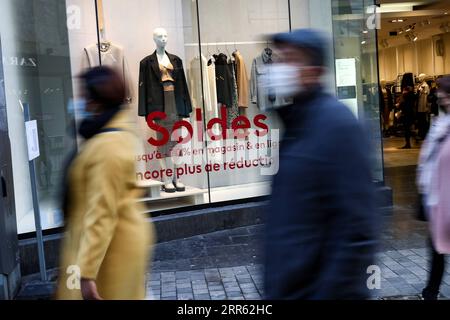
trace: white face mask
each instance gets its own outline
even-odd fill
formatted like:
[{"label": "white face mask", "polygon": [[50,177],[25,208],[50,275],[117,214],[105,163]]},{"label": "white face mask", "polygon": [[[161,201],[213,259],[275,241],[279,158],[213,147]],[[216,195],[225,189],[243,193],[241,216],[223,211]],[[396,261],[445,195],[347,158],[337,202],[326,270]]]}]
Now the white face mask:
[{"label": "white face mask", "polygon": [[[281,98],[288,99],[293,97],[303,92],[304,89],[299,80],[301,76],[301,72],[302,68],[294,65],[283,63],[276,63],[266,67],[267,69],[265,74],[259,78],[259,85],[264,91],[268,93],[272,93]],[[278,106],[274,106],[275,109]]]}]

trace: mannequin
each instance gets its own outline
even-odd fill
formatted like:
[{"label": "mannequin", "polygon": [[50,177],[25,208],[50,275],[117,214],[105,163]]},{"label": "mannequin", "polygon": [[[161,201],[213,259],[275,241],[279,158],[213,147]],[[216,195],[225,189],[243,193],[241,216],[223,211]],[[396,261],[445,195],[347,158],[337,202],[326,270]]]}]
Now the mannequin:
[{"label": "mannequin", "polygon": [[[140,64],[139,87],[139,116],[146,117],[153,112],[158,111],[165,112],[166,116],[164,120],[159,119],[154,121],[158,124],[170,130],[176,122],[188,117],[192,111],[189,93],[187,88],[187,84],[181,59],[174,55],[170,54],[165,50],[168,42],[168,35],[166,30],[162,28],[156,28],[153,33],[153,37],[156,47],[155,53],[143,59]],[[170,169],[174,172],[176,172],[174,157],[179,156],[171,150],[178,144],[174,141],[169,141],[166,145],[159,147],[159,151],[162,155],[160,161],[161,169]],[[169,193],[185,191],[185,187],[174,173],[173,177],[164,177],[162,182],[164,183],[163,190]],[[158,140],[161,138],[158,131]]]},{"label": "mannequin", "polygon": [[418,135],[421,140],[425,139],[429,129],[429,125],[430,121],[429,117],[430,111],[430,105],[428,101],[428,97],[430,93],[430,88],[426,81],[426,74],[420,74],[419,77],[418,97]]},{"label": "mannequin", "polygon": [[[173,71],[173,66],[167,54],[165,49],[167,44],[168,39],[168,35],[166,30],[162,28],[156,28],[153,33],[153,38],[156,45],[156,54],[159,65],[164,67],[170,73],[171,68]],[[164,184],[163,188],[165,192],[172,193],[176,191],[180,192],[185,191],[185,186],[177,178],[175,173],[172,179],[166,176],[164,180]],[[173,173],[177,171],[176,170],[173,157],[169,154],[170,150],[167,151],[166,157],[160,160],[161,169],[171,169]],[[166,90],[175,90],[170,88],[173,84],[172,80],[166,80],[164,86]],[[181,120],[183,118],[177,116],[177,120]],[[174,144],[168,143],[172,146]]]}]

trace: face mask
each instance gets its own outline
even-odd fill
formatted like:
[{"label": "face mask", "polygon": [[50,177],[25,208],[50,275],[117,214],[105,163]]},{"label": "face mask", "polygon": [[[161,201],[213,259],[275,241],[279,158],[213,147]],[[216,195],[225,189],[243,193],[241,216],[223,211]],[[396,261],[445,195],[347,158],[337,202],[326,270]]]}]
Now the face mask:
[{"label": "face mask", "polygon": [[87,103],[85,99],[75,99],[77,100],[72,100],[69,104],[69,111],[74,114],[75,117],[79,120],[89,119],[94,117],[94,114],[91,112],[86,110],[87,104]]},{"label": "face mask", "polygon": [[[269,94],[274,94],[278,97],[288,99],[293,97],[303,92],[304,90],[299,80],[301,75],[301,68],[294,66],[290,64],[281,63],[277,63],[266,67],[266,71],[264,75],[260,77],[259,82],[259,87]],[[272,107],[277,108],[277,105]]]}]

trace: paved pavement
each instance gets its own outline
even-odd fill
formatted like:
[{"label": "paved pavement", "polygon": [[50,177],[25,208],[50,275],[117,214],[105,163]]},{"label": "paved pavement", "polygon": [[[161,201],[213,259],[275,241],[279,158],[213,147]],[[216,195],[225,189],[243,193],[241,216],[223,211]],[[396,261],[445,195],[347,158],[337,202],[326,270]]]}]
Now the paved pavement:
[{"label": "paved pavement", "polygon": [[[262,279],[262,254],[260,246],[264,227],[259,225],[174,241],[157,245],[150,280],[148,284],[148,294],[151,299],[255,299],[263,296]],[[381,239],[377,257],[377,264],[381,270],[381,289],[373,292],[374,298],[383,299],[418,299],[427,279],[429,268],[429,256],[427,247],[428,235],[427,224],[416,220],[415,213],[417,201],[417,191],[415,187],[415,166],[395,167],[386,169],[386,183],[394,189],[394,207],[392,212],[384,212]],[[441,289],[442,297],[450,297],[450,274],[448,269]]]},{"label": "paved pavement", "polygon": [[[226,231],[157,245],[153,267],[147,287],[149,299],[175,300],[246,299],[260,299],[263,295],[262,270],[262,256],[258,250],[259,239],[263,231],[262,225]],[[425,284],[429,268],[429,256],[427,250],[424,246],[417,248],[385,250],[383,244],[377,256],[377,264],[381,270],[381,289],[373,292],[374,298],[392,298],[396,296],[414,296],[418,297]],[[442,292],[444,296],[450,297],[450,273],[446,272]],[[197,256],[191,259],[192,265],[187,268],[185,255],[195,247]],[[166,257],[166,252],[170,252],[171,260],[158,261],[160,257]],[[394,239],[383,241],[390,243]],[[423,236],[424,244],[427,238]],[[179,268],[180,264],[185,268]]]},{"label": "paved pavement", "polygon": [[[264,233],[264,226],[258,225],[213,233],[156,245],[152,264],[147,285],[148,299],[165,300],[199,300],[246,299],[253,300],[262,299],[264,292],[262,274],[262,261],[261,238]],[[415,167],[387,168],[387,184],[394,188],[394,199],[395,207],[390,215],[384,212],[381,228],[382,232],[377,258],[377,264],[381,270],[381,289],[373,291],[374,299],[418,299],[421,291],[425,285],[429,268],[429,256],[427,248],[428,231],[426,223],[416,221],[414,216],[417,199],[417,192],[414,185]],[[447,270],[441,290],[443,298],[450,297],[450,274]],[[37,283],[30,280],[24,288],[20,297],[33,296],[33,287]]]}]

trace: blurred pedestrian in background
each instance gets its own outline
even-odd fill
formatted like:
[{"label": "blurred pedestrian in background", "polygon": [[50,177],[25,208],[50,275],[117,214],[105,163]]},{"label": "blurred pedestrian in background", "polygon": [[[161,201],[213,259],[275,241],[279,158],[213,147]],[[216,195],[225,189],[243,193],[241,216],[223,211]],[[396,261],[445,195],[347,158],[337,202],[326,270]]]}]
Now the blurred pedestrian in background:
[{"label": "blurred pedestrian in background", "polygon": [[411,149],[411,128],[414,122],[414,111],[416,102],[416,98],[413,87],[409,86],[405,86],[403,89],[399,104],[399,108],[401,111],[401,116],[404,127],[405,145],[399,149]]},{"label": "blurred pedestrian in background", "polygon": [[280,152],[280,169],[274,180],[265,233],[265,291],[267,299],[364,299],[370,297],[367,282],[369,275],[366,270],[374,263],[377,218],[375,207],[374,187],[371,174],[370,151],[368,139],[351,111],[333,96],[326,93],[321,80],[326,71],[328,39],[321,32],[304,28],[290,33],[277,34],[273,37],[284,62],[273,65],[267,85],[279,94],[295,96],[294,104],[276,109],[285,126],[285,133]]},{"label": "blurred pedestrian in background", "polygon": [[89,300],[112,299],[144,299],[146,291],[145,278],[151,245],[154,240],[153,226],[148,223],[135,201],[141,194],[136,187],[134,157],[138,141],[130,124],[127,110],[123,105],[125,98],[125,86],[119,74],[107,67],[96,67],[84,73],[81,77],[84,96],[86,116],[79,127],[79,134],[85,139],[80,148],[80,152],[72,158],[66,169],[63,202],[63,209],[65,216],[65,237],[62,244],[60,273],[58,281],[57,299],[84,299]]},{"label": "blurred pedestrian in background", "polygon": [[430,246],[431,258],[431,267],[427,285],[422,292],[423,299],[428,300],[437,300],[445,268],[445,259],[444,254],[450,254],[450,113],[450,77],[445,77],[438,81],[439,88],[437,93],[438,103],[441,108],[441,115],[434,121],[422,148],[418,168],[418,185],[421,201],[421,216],[428,220],[431,234]]}]

